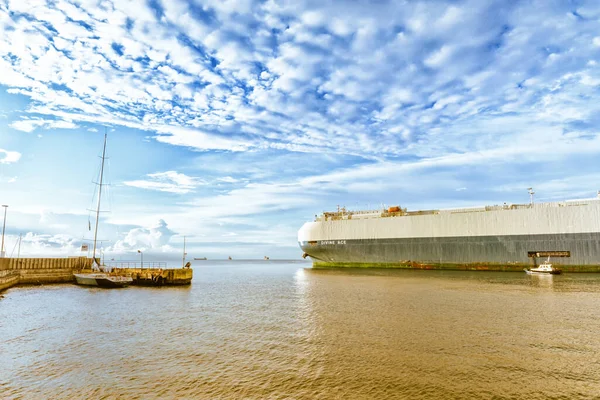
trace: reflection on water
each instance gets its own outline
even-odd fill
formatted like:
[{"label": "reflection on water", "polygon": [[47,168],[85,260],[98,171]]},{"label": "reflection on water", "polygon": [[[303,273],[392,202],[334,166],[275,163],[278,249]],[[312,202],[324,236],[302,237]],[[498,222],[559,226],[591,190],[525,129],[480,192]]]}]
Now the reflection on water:
[{"label": "reflection on water", "polygon": [[350,398],[354,399],[421,398],[595,398],[600,386],[600,368],[596,359],[600,343],[599,274],[567,274],[556,276],[536,276],[523,273],[374,270],[311,270],[306,263],[270,262],[203,262],[194,267],[194,283],[186,288],[130,288],[122,290],[100,290],[67,285],[54,285],[10,289],[0,301],[0,397],[14,398],[295,398]]},{"label": "reflection on water", "polygon": [[532,286],[534,286],[542,288],[553,288],[554,279],[554,275],[543,275],[539,274],[539,275],[532,274],[531,276],[530,274],[531,282]]}]

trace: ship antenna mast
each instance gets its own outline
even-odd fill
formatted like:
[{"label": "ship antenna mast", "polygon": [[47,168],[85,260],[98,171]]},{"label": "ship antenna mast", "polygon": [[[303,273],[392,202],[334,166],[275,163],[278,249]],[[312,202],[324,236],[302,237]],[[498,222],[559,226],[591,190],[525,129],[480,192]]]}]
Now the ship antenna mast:
[{"label": "ship antenna mast", "polygon": [[528,192],[530,196],[530,204],[533,205],[534,203],[534,197],[535,191],[534,193],[533,188],[529,187],[531,188],[528,188]]},{"label": "ship antenna mast", "polygon": [[105,156],[106,144],[107,138],[107,134],[105,133],[104,143],[102,156],[102,160],[100,174],[99,190],[98,195],[98,199],[96,213],[96,220],[94,236],[93,257],[93,264],[97,262],[95,257],[97,245],[97,234],[99,218],[100,210],[101,194],[103,183],[103,175]]}]

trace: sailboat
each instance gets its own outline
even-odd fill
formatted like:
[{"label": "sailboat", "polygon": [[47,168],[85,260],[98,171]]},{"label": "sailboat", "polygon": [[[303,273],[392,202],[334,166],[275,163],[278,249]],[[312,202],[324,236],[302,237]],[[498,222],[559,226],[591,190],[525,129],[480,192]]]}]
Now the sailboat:
[{"label": "sailboat", "polygon": [[126,276],[120,276],[108,273],[103,268],[96,257],[97,243],[97,236],[103,181],[104,167],[106,148],[107,134],[105,133],[99,184],[97,208],[96,211],[96,220],[93,246],[92,269],[92,273],[83,272],[74,274],[77,284],[88,286],[96,286],[106,288],[119,288],[128,286],[133,281],[132,277]]}]

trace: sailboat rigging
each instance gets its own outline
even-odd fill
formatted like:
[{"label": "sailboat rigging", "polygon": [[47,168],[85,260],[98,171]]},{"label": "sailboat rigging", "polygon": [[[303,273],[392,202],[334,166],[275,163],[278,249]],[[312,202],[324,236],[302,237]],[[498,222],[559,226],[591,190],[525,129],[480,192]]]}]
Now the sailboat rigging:
[{"label": "sailboat rigging", "polygon": [[96,213],[96,218],[94,235],[93,250],[93,257],[92,268],[100,270],[100,265],[96,259],[97,237],[99,219],[100,211],[101,197],[103,184],[104,166],[106,149],[107,135],[105,132],[104,143],[102,157],[98,194],[98,199]]},{"label": "sailboat rigging", "polygon": [[184,241],[183,242],[183,252],[182,261],[182,265],[183,269],[185,267],[185,263],[186,255],[187,255],[185,245],[186,247],[186,239],[184,235],[183,237]]},{"label": "sailboat rigging", "polygon": [[[95,286],[111,288],[124,287],[129,285],[134,280],[130,277],[126,276],[119,276],[114,274],[110,274],[105,271],[96,257],[97,242],[97,238],[101,200],[102,188],[103,184],[104,166],[106,151],[107,135],[105,132],[100,174],[97,207],[96,210],[96,221],[94,233],[92,260],[92,273],[80,273],[74,274],[77,284],[89,286]],[[88,218],[88,227],[90,223]]]}]

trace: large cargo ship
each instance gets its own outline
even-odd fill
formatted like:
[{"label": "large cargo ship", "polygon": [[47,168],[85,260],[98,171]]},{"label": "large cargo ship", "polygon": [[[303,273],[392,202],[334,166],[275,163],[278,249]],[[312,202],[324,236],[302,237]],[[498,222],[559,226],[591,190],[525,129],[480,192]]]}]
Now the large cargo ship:
[{"label": "large cargo ship", "polygon": [[313,267],[356,267],[520,271],[550,258],[552,263],[566,272],[600,272],[600,191],[596,199],[555,202],[522,204],[507,204],[472,208],[418,211],[411,211],[398,207],[391,207],[383,210],[349,211],[343,208],[333,212],[325,212],[302,226],[298,233],[299,245],[304,252],[303,257],[310,257],[313,261]]}]

